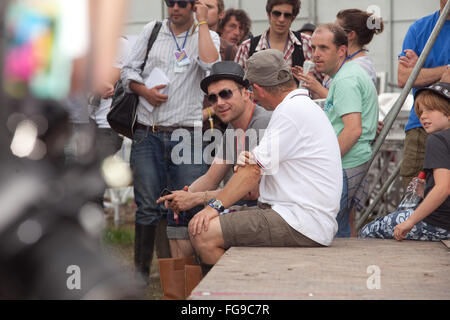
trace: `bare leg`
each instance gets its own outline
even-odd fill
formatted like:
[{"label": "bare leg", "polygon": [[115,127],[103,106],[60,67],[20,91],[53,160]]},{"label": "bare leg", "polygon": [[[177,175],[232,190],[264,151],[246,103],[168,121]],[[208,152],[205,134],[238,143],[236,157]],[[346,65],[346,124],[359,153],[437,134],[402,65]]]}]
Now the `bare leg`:
[{"label": "bare leg", "polygon": [[179,250],[181,257],[190,257],[194,255],[195,253],[192,245],[190,240],[176,240]]},{"label": "bare leg", "polygon": [[183,240],[175,239],[173,240],[169,240],[170,247],[172,258],[176,258],[177,259],[181,258],[185,258],[193,256],[195,254],[191,243],[190,240]]},{"label": "bare leg", "polygon": [[219,218],[214,218],[210,223],[208,231],[203,231],[201,234],[194,237],[193,238],[191,234],[191,241],[196,251],[200,256],[203,263],[212,265],[216,263],[221,257],[225,253],[223,236]]},{"label": "bare leg", "polygon": [[180,258],[181,256],[180,250],[178,246],[177,240],[175,240],[169,239],[169,242],[171,254],[172,258]]}]

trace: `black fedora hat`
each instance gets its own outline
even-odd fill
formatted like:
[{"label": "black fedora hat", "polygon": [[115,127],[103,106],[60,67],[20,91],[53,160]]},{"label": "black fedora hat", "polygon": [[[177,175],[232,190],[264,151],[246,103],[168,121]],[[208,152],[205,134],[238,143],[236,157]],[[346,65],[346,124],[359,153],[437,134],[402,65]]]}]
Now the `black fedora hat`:
[{"label": "black fedora hat", "polygon": [[450,101],[450,83],[446,82],[439,82],[427,87],[425,87],[418,90],[417,91],[415,95],[415,99],[417,99],[418,95],[425,91],[431,91],[441,96],[447,100],[448,101]]},{"label": "black fedora hat", "polygon": [[304,32],[308,31],[313,32],[315,31],[316,27],[314,24],[310,23],[307,23],[305,24],[301,27],[302,28],[297,31],[300,32]]},{"label": "black fedora hat", "polygon": [[248,80],[244,80],[245,71],[240,65],[232,61],[221,61],[223,62],[218,62],[213,65],[211,72],[209,76],[202,80],[201,84],[201,89],[206,93],[208,93],[208,87],[211,83],[216,82],[222,80],[232,80],[238,83],[247,88],[249,84]]}]

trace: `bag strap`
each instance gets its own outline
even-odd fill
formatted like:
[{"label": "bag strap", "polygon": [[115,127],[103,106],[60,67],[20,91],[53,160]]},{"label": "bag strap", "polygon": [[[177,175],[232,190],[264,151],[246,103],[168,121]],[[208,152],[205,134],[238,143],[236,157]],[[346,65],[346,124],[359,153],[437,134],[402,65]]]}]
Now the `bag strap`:
[{"label": "bag strap", "polygon": [[255,53],[256,49],[257,46],[262,36],[260,35],[255,37],[254,37],[251,39],[249,53],[249,58]]},{"label": "bag strap", "polygon": [[234,47],[234,45],[233,44],[229,44],[226,48],[225,59],[225,61],[233,61],[234,59],[233,55],[232,55]]},{"label": "bag strap", "polygon": [[162,26],[162,22],[158,21],[157,21],[153,29],[150,38],[149,36],[149,41],[147,47],[147,49],[144,61],[140,69],[141,69],[141,73],[143,71],[147,62],[150,51],[153,46],[153,45],[157,38],[159,32]]},{"label": "bag strap", "polygon": [[305,61],[305,56],[304,56],[302,40],[300,32],[294,32],[294,34],[299,41],[300,41],[300,45],[295,45],[295,46],[292,58],[293,58],[293,66],[300,66],[302,67]]}]

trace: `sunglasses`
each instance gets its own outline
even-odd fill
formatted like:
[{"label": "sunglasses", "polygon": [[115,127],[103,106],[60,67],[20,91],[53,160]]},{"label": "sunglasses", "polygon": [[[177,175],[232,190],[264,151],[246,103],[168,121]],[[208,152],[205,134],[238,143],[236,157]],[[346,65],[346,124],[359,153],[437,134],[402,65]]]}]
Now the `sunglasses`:
[{"label": "sunglasses", "polygon": [[187,6],[190,1],[179,1],[165,0],[166,5],[170,8],[172,8],[177,4],[179,8],[186,8]]},{"label": "sunglasses", "polygon": [[292,13],[282,12],[275,10],[270,13],[275,17],[280,19],[281,15],[285,15],[283,16],[287,19],[291,19],[293,16],[293,14]]},{"label": "sunglasses", "polygon": [[218,102],[218,97],[219,97],[224,100],[227,100],[233,97],[233,91],[238,90],[238,88],[232,90],[230,89],[225,89],[221,91],[217,94],[211,94],[207,96],[208,103],[215,104]]}]

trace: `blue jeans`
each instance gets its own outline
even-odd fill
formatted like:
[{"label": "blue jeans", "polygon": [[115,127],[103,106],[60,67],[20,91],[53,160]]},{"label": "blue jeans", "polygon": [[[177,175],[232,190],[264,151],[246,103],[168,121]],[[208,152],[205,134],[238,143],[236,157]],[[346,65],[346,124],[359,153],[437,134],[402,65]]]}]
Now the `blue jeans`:
[{"label": "blue jeans", "polygon": [[[173,217],[173,212],[166,210],[163,204],[159,205],[155,202],[160,196],[161,191],[165,188],[172,190],[179,190],[189,185],[206,172],[206,166],[203,160],[200,164],[194,164],[194,156],[196,156],[195,160],[199,160],[199,152],[202,156],[202,144],[201,139],[198,144],[194,138],[194,132],[190,131],[186,137],[178,137],[176,141],[172,141],[172,133],[167,132],[159,133],[138,129],[133,136],[133,141],[130,159],[130,164],[133,171],[135,200],[138,208],[136,214],[136,223],[146,225],[151,225],[156,226],[160,218],[167,214],[168,226],[176,226]],[[192,218],[194,212],[198,212],[200,208],[196,210],[180,214],[180,219],[179,226],[187,226],[189,218]],[[179,164],[179,157],[184,157],[189,158],[186,162]],[[174,153],[175,157],[171,154]]]},{"label": "blue jeans", "polygon": [[348,204],[348,189],[347,176],[345,170],[343,170],[343,189],[340,201],[340,209],[336,218],[338,225],[338,230],[335,236],[337,238],[349,238],[351,235],[350,221],[349,216],[351,209]]}]

